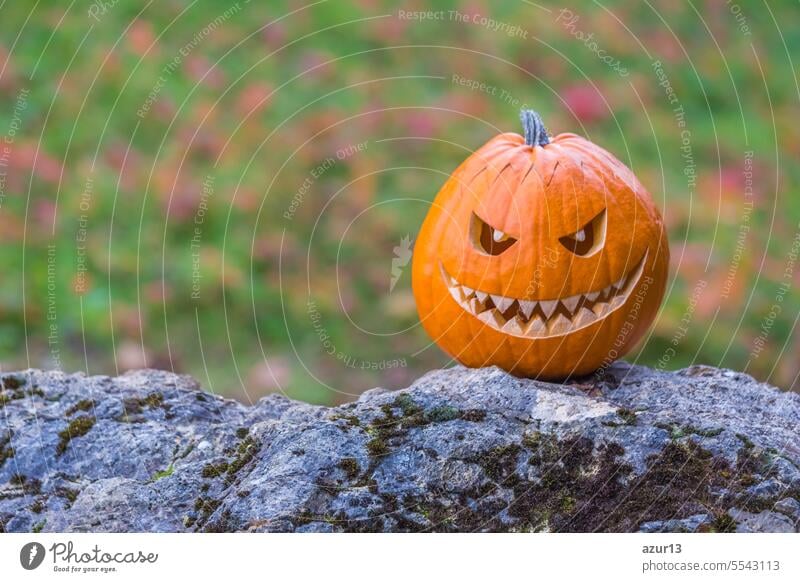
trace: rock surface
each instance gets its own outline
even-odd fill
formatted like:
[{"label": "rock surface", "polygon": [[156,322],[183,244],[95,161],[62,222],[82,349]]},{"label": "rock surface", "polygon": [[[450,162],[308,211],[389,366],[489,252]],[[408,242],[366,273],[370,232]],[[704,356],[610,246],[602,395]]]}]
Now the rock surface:
[{"label": "rock surface", "polygon": [[472,370],[459,367],[429,373],[409,388],[395,393],[378,389],[365,393],[358,402],[335,408],[316,407],[272,395],[249,407],[202,392],[191,378],[147,369],[113,378],[33,371],[4,375],[0,403],[0,531],[752,531],[797,531],[800,519],[800,397],[757,382],[743,374],[702,366],[668,374],[617,362],[603,374],[561,385],[514,378],[495,368]]}]

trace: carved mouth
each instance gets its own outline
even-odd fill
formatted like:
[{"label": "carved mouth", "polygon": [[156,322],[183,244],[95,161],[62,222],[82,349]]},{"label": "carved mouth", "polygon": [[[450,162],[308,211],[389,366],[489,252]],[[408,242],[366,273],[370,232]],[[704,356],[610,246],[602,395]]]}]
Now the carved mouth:
[{"label": "carved mouth", "polygon": [[605,318],[624,304],[643,273],[647,252],[636,266],[618,280],[604,289],[552,300],[526,300],[482,292],[462,284],[448,274],[443,264],[440,264],[443,278],[451,295],[463,309],[489,326],[506,334],[528,338],[552,337],[570,333],[593,324]]}]

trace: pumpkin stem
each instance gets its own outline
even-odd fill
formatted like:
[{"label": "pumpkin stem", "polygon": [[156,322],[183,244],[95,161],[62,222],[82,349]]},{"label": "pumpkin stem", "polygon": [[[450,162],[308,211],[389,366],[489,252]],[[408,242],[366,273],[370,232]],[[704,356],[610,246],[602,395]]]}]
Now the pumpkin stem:
[{"label": "pumpkin stem", "polygon": [[527,109],[523,109],[520,113],[520,117],[524,130],[525,143],[530,146],[543,146],[550,143],[550,137],[539,114],[533,110]]}]

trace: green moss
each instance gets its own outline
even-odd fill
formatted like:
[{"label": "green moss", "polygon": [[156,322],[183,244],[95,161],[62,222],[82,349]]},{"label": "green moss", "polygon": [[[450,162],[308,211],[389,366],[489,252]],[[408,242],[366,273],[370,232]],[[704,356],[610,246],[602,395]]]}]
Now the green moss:
[{"label": "green moss", "polygon": [[87,412],[94,409],[95,404],[94,400],[89,399],[85,399],[78,402],[67,410],[64,415],[70,416],[80,411]]},{"label": "green moss", "polygon": [[143,399],[142,404],[147,407],[153,408],[158,407],[163,405],[164,401],[164,395],[159,392],[152,392],[147,396]]},{"label": "green moss", "polygon": [[673,440],[677,440],[693,434],[696,435],[709,438],[717,436],[722,433],[724,429],[720,427],[712,429],[701,429],[689,424],[684,425],[680,425],[676,423],[667,424],[665,423],[657,423],[655,426],[670,433],[670,438]]},{"label": "green moss", "polygon": [[725,533],[733,533],[736,531],[738,524],[734,518],[730,516],[726,511],[716,516],[710,527],[710,532]]},{"label": "green moss", "polygon": [[671,439],[675,440],[684,436],[684,434],[677,423],[664,423],[658,422],[654,424],[655,427],[668,432]]},{"label": "green moss", "polygon": [[446,422],[461,418],[461,412],[453,406],[446,405],[434,408],[428,411],[425,416],[428,421],[433,423]]},{"label": "green moss", "polygon": [[46,523],[46,520],[44,520],[37,522],[32,528],[32,533],[40,533],[44,527]]},{"label": "green moss", "polygon": [[76,500],[80,492],[79,490],[66,487],[58,487],[55,491],[56,495],[63,498],[67,500],[70,505]]},{"label": "green moss", "polygon": [[527,432],[523,434],[521,442],[524,447],[534,450],[538,447],[541,441],[542,436],[540,432],[535,431],[531,432]]},{"label": "green moss", "polygon": [[754,475],[750,474],[740,475],[739,482],[742,486],[747,487],[751,486],[757,483],[757,480]]},{"label": "green moss", "polygon": [[174,465],[171,463],[166,469],[157,472],[151,477],[151,481],[154,482],[158,481],[161,479],[171,476],[174,472]]},{"label": "green moss", "polygon": [[[478,410],[461,411],[451,405],[443,405],[435,407],[426,412],[408,393],[401,393],[390,403],[379,406],[383,416],[374,420],[363,429],[370,437],[365,446],[368,454],[373,460],[365,471],[362,480],[369,481],[369,477],[377,467],[383,457],[389,454],[391,447],[391,442],[403,438],[409,430],[426,426],[435,423],[448,422],[460,419],[476,422],[484,419],[486,412]],[[400,414],[396,414],[396,409]]]},{"label": "green moss", "polygon": [[229,464],[226,460],[222,460],[215,463],[206,464],[203,468],[201,473],[203,478],[214,478],[222,476],[228,469]]},{"label": "green moss", "polygon": [[738,433],[735,436],[742,442],[745,448],[751,449],[755,446],[753,442],[745,435]]},{"label": "green moss", "polygon": [[41,499],[37,499],[31,504],[30,509],[33,513],[41,513],[45,508],[45,504],[43,500]]},{"label": "green moss", "polygon": [[245,427],[241,427],[236,430],[236,434],[237,438],[242,439],[246,438],[247,437],[249,433],[249,429]]},{"label": "green moss", "polygon": [[210,533],[229,533],[238,531],[237,524],[232,519],[232,513],[228,510],[224,510],[220,516],[213,522],[207,524],[202,530],[203,532]]},{"label": "green moss", "polygon": [[15,457],[15,451],[13,447],[9,446],[11,440],[10,435],[6,438],[0,439],[0,467],[1,469],[6,460]]},{"label": "green moss", "polygon": [[28,396],[35,396],[44,397],[44,393],[40,388],[33,386],[25,389],[28,380],[15,376],[6,376],[1,378],[0,393],[0,408],[15,400],[20,400]]},{"label": "green moss", "polygon": [[622,407],[617,410],[617,414],[625,425],[631,426],[636,424],[637,420],[635,411],[627,408]]},{"label": "green moss", "polygon": [[515,471],[517,459],[521,450],[520,444],[511,444],[493,448],[482,457],[478,461],[483,467],[488,477],[495,482],[499,482],[511,478]]},{"label": "green moss", "polygon": [[613,427],[628,426],[634,426],[637,422],[637,415],[636,411],[625,407],[617,408],[616,414],[620,421],[609,420],[601,423],[605,426]]},{"label": "green moss", "polygon": [[560,506],[562,511],[567,513],[571,513],[575,509],[576,503],[575,498],[567,495],[565,495],[561,500]]},{"label": "green moss", "polygon": [[356,416],[352,414],[337,414],[339,413],[331,415],[330,420],[336,422],[341,420],[345,422],[345,429],[348,429],[352,427],[359,427],[361,424],[360,419]]},{"label": "green moss", "polygon": [[399,408],[402,412],[403,416],[409,416],[421,413],[422,409],[413,399],[408,393],[400,393],[395,399],[392,406]]},{"label": "green moss", "polygon": [[332,496],[336,496],[343,489],[341,480],[333,481],[329,479],[323,477],[319,477],[314,480],[314,484],[322,491]]},{"label": "green moss", "polygon": [[65,453],[71,440],[85,435],[92,429],[97,419],[93,416],[80,416],[72,420],[65,429],[59,432],[59,442],[56,448],[56,455],[60,456]]},{"label": "green moss", "polygon": [[195,511],[199,513],[198,521],[206,521],[209,517],[220,505],[222,501],[219,500],[200,496],[196,499],[194,505]]},{"label": "green moss", "polygon": [[38,495],[41,491],[41,481],[35,478],[26,476],[19,473],[16,473],[11,476],[9,480],[9,484],[15,487],[21,487],[24,495]]},{"label": "green moss", "polygon": [[695,428],[694,433],[700,436],[706,437],[711,438],[709,437],[714,437],[719,435],[725,430],[721,427],[711,429],[699,429]]},{"label": "green moss", "polygon": [[557,462],[563,454],[561,450],[561,443],[557,438],[552,435],[534,432],[523,435],[522,444],[532,452],[528,462],[532,465],[542,465]]},{"label": "green moss", "polygon": [[237,448],[237,453],[235,458],[228,464],[227,471],[228,476],[231,477],[237,473],[254,458],[260,449],[260,445],[252,436],[248,436],[244,439],[243,439]]},{"label": "green moss", "polygon": [[360,468],[358,462],[355,458],[351,457],[345,457],[338,462],[338,467],[344,471],[347,478],[351,480],[356,478],[360,472]]},{"label": "green moss", "polygon": [[151,409],[164,407],[164,396],[161,392],[155,391],[144,397],[134,397],[123,399],[123,411],[120,420],[128,420],[128,417],[140,415],[147,409]]},{"label": "green moss", "polygon": [[756,475],[762,478],[774,476],[775,472],[775,456],[749,442],[744,444],[737,454],[736,470],[738,477],[739,484],[743,487],[748,487],[754,484],[758,481]]},{"label": "green moss", "polygon": [[317,520],[310,510],[306,509],[302,509],[294,518],[294,522],[300,526],[307,525]]},{"label": "green moss", "polygon": [[336,515],[333,515],[328,513],[317,515],[306,508],[303,508],[298,514],[294,516],[293,520],[296,526],[300,527],[316,522],[323,522],[333,526],[338,525],[339,520]]},{"label": "green moss", "polygon": [[383,456],[389,453],[389,448],[387,444],[383,438],[379,437],[376,437],[367,442],[366,448],[370,456],[375,457]]},{"label": "green moss", "polygon": [[473,422],[482,422],[486,417],[487,414],[485,410],[471,409],[463,412],[461,418],[466,421]]},{"label": "green moss", "polygon": [[0,377],[0,381],[4,390],[9,390],[13,391],[17,390],[22,387],[27,383],[27,379],[14,375],[8,375],[1,378]]}]

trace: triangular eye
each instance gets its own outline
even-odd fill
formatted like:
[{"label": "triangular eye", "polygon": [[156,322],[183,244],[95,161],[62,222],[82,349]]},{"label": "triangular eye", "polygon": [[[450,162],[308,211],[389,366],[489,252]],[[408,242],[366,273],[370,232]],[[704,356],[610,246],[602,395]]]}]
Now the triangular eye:
[{"label": "triangular eye", "polygon": [[518,240],[490,226],[473,213],[471,224],[471,236],[473,244],[480,250],[490,255],[497,256],[512,246]]},{"label": "triangular eye", "polygon": [[606,230],[606,209],[603,209],[599,214],[577,231],[569,235],[563,236],[558,241],[569,251],[579,256],[586,256],[594,253],[604,245]]}]

